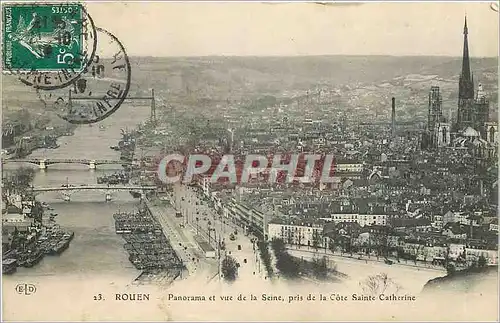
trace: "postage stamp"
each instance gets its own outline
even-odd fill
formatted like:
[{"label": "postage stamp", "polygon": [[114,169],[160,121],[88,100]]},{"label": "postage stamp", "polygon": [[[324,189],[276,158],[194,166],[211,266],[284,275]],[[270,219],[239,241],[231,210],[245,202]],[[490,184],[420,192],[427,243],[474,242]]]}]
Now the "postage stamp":
[{"label": "postage stamp", "polygon": [[4,70],[14,72],[44,72],[49,71],[57,72],[63,69],[70,69],[74,71],[82,71],[86,63],[81,54],[86,44],[84,29],[84,9],[82,3],[5,3],[3,7],[2,17],[3,21],[3,60]]},{"label": "postage stamp", "polygon": [[130,87],[131,77],[130,63],[124,47],[118,39],[108,31],[101,28],[96,28],[99,41],[95,54],[89,64],[79,76],[66,87],[48,90],[41,88],[36,89],[39,97],[46,109],[54,112],[63,119],[74,124],[91,124],[107,118],[119,108],[127,96]]},{"label": "postage stamp", "polygon": [[80,51],[75,55],[75,60],[82,62],[83,68],[78,69],[73,66],[66,68],[63,67],[56,71],[48,71],[32,70],[28,72],[20,70],[16,71],[20,82],[37,89],[51,90],[64,88],[70,85],[84,73],[89,64],[93,61],[97,45],[97,32],[93,20],[84,7],[82,7],[83,15],[81,20],[83,44]]}]

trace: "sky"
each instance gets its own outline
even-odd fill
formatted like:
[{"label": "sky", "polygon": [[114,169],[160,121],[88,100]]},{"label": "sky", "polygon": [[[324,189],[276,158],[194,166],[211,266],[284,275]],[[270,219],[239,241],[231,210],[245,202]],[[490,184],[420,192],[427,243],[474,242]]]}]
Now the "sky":
[{"label": "sky", "polygon": [[498,13],[491,9],[489,2],[393,3],[340,3],[325,5],[310,3],[284,3],[214,2],[210,3],[164,2],[87,2],[87,9],[96,25],[113,33],[122,42],[129,56],[209,56],[213,55],[230,56],[358,55],[420,55],[461,56],[463,44],[463,27],[465,13],[468,21],[470,55],[474,57],[498,57],[499,19]]}]

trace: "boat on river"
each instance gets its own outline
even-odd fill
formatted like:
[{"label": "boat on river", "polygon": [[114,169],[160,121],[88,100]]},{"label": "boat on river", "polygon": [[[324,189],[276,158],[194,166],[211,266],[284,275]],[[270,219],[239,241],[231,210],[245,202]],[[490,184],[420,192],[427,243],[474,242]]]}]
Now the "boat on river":
[{"label": "boat on river", "polygon": [[44,254],[41,249],[35,248],[37,249],[28,250],[28,251],[25,255],[24,261],[23,264],[24,267],[30,268],[39,263],[43,258]]},{"label": "boat on river", "polygon": [[17,271],[17,260],[13,258],[7,258],[9,259],[4,259],[2,262],[2,274],[12,274]]}]

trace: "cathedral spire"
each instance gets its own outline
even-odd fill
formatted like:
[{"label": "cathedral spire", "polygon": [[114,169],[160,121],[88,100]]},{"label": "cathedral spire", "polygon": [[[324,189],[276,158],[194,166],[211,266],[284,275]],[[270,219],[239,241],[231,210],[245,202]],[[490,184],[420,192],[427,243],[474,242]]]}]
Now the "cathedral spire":
[{"label": "cathedral spire", "polygon": [[464,28],[463,33],[464,37],[463,52],[462,65],[462,69],[460,77],[459,92],[459,97],[465,99],[472,99],[474,96],[474,88],[472,76],[470,66],[469,49],[468,44],[468,34],[467,19],[465,16]]}]

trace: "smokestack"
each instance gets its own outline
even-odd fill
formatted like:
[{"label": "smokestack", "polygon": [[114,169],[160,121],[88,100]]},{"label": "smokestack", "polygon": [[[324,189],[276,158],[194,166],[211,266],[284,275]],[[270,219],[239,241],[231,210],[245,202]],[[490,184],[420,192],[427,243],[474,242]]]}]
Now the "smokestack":
[{"label": "smokestack", "polygon": [[392,97],[392,105],[391,122],[391,135],[394,136],[395,134],[395,120],[396,116],[395,107],[395,97]]}]

